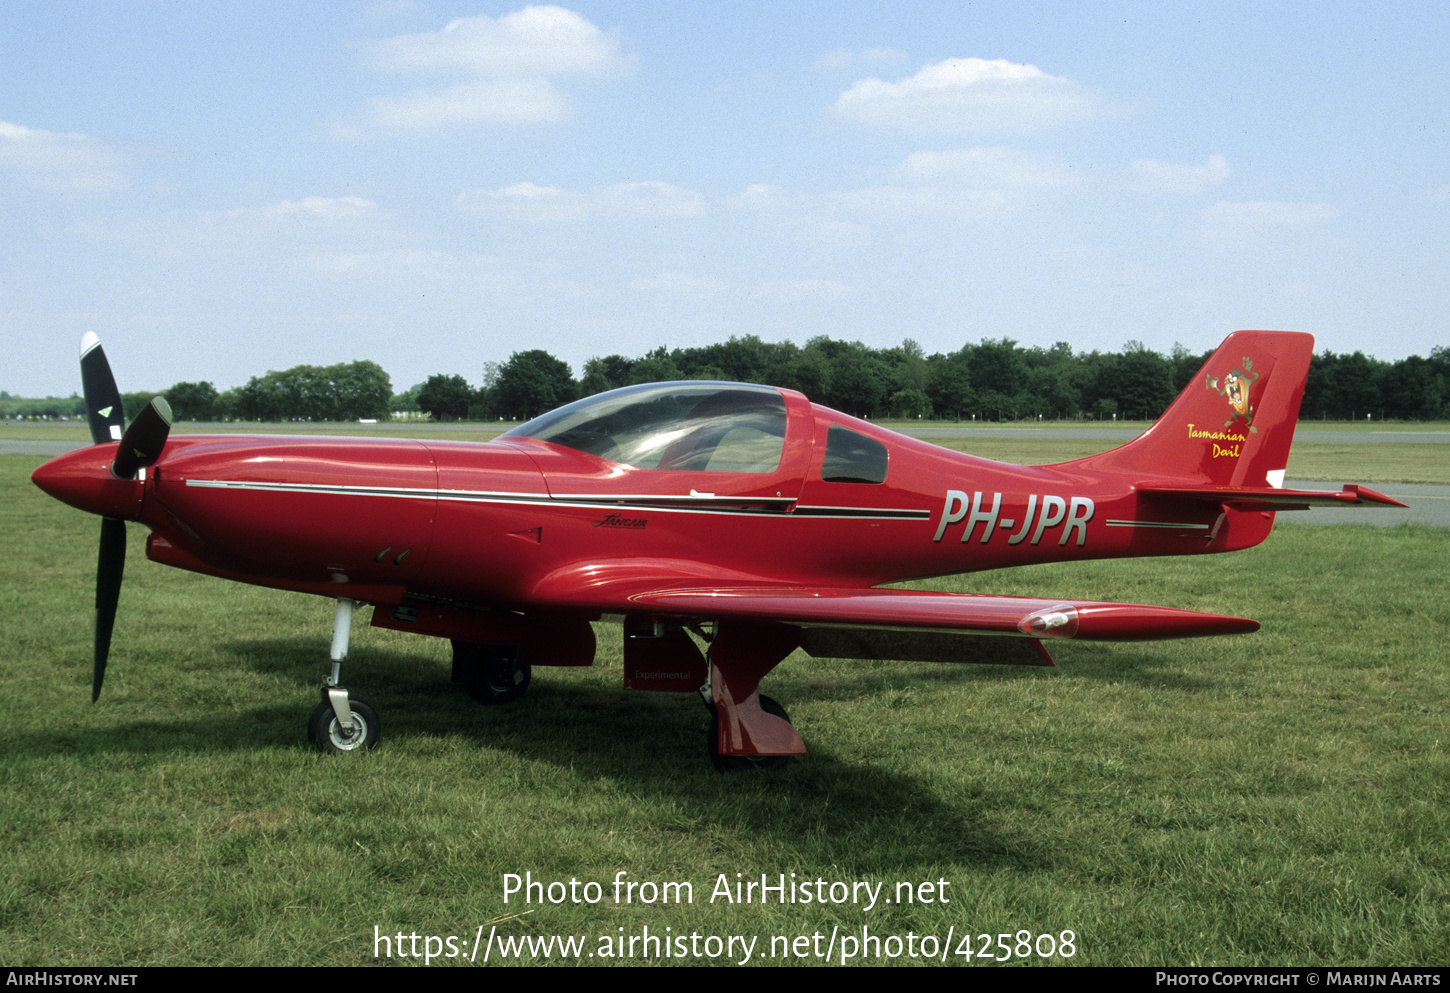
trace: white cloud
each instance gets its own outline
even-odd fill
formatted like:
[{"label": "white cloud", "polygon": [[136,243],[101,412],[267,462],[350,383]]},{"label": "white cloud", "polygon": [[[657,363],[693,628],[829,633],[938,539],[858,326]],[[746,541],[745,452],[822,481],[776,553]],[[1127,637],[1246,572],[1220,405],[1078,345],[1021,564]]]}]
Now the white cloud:
[{"label": "white cloud", "polygon": [[495,19],[482,15],[454,20],[439,31],[399,36],[365,45],[363,59],[370,68],[392,73],[451,78],[455,82],[372,99],[360,120],[333,128],[338,137],[352,137],[378,133],[430,132],[477,124],[517,124],[557,122],[571,117],[574,102],[554,81],[561,77],[611,77],[631,71],[635,60],[621,52],[616,34],[604,32],[581,15],[557,6],[530,6]]},{"label": "white cloud", "polygon": [[1220,184],[1233,173],[1227,159],[1220,155],[1213,155],[1202,165],[1187,165],[1148,159],[1135,160],[1131,165],[1132,171],[1142,184],[1154,192],[1173,193],[1200,193]]},{"label": "white cloud", "polygon": [[29,186],[46,192],[94,195],[129,189],[129,179],[121,167],[124,163],[121,155],[97,139],[81,134],[53,132],[0,121],[0,167],[13,170],[21,175]]},{"label": "white cloud", "polygon": [[777,185],[759,183],[751,185],[728,201],[731,206],[746,209],[763,209],[776,208],[787,204],[791,196],[786,189]]},{"label": "white cloud", "polygon": [[557,199],[565,194],[557,187],[543,187],[528,181],[523,181],[495,191],[488,193],[489,196],[503,198],[517,198],[526,201],[541,201]]},{"label": "white cloud", "polygon": [[916,132],[1026,131],[1101,118],[1114,111],[1103,96],[1071,80],[1048,74],[1032,65],[975,58],[947,60],[926,66],[911,77],[892,83],[874,77],[858,81],[838,98],[834,109],[841,117],[871,125]]},{"label": "white cloud", "polygon": [[621,53],[617,36],[603,31],[577,13],[555,6],[530,6],[495,19],[482,15],[456,19],[439,31],[395,37],[370,44],[365,49],[365,57],[370,67],[386,71],[416,74],[438,72],[488,78],[510,78],[582,74],[603,77],[628,71],[633,62]]},{"label": "white cloud", "polygon": [[378,209],[376,203],[356,196],[347,196],[336,198],[313,196],[297,201],[283,200],[266,208],[266,212],[275,216],[302,216],[326,219],[355,218],[372,214]]},{"label": "white cloud", "polygon": [[359,218],[377,215],[377,205],[372,201],[350,195],[336,198],[330,197],[312,196],[297,200],[284,200],[258,207],[237,207],[225,211],[222,216],[236,220],[259,218],[293,218],[330,221]]}]

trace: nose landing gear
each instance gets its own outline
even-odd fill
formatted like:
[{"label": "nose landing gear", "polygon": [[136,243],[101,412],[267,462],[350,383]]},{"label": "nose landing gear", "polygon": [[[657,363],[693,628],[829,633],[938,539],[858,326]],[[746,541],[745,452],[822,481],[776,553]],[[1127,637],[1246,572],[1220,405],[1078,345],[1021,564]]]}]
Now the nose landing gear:
[{"label": "nose landing gear", "polygon": [[322,701],[313,711],[308,722],[308,739],[324,754],[339,754],[372,749],[380,739],[380,723],[374,709],[364,701],[351,698],[347,689],[340,684],[340,668],[348,650],[352,615],[358,604],[349,598],[338,598],[331,653],[332,667],[321,688]]},{"label": "nose landing gear", "polygon": [[320,703],[313,711],[308,723],[308,738],[324,754],[337,754],[374,748],[380,739],[380,726],[375,712],[371,706],[360,700],[351,700],[346,703],[350,711],[350,724],[344,725],[331,702]]}]

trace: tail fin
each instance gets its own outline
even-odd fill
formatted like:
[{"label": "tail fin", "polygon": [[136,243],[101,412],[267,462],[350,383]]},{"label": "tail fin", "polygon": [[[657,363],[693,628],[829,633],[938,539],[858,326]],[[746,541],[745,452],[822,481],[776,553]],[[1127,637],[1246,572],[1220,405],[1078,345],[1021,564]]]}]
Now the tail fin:
[{"label": "tail fin", "polygon": [[1281,487],[1313,351],[1313,337],[1303,332],[1238,331],[1227,338],[1158,421],[1140,437],[1116,449],[1068,464],[1072,467],[1111,473],[1132,473],[1142,484],[1162,483],[1183,486],[1263,488]]}]

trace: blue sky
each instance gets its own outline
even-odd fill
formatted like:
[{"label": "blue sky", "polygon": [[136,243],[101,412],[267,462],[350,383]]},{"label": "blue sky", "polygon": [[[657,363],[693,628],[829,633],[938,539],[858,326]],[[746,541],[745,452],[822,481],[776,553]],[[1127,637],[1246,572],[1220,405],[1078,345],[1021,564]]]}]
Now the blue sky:
[{"label": "blue sky", "polygon": [[373,358],[401,390],[441,371],[481,382],[484,363],[543,347],[579,369],[590,356],[702,344],[746,333],[803,344],[818,333],[886,348],[912,337],[930,354],[1005,335],[1028,345],[1118,350],[1128,341],[1205,351],[1238,327],[1309,330],[1320,347],[1396,359],[1450,343],[1450,6],[1438,3],[574,3],[561,6],[453,2],[41,3],[7,0],[0,15],[0,388],[28,396],[78,390],[77,343],[87,330],[101,335],[123,390],[158,389],[186,379],[232,387],[268,370]]}]

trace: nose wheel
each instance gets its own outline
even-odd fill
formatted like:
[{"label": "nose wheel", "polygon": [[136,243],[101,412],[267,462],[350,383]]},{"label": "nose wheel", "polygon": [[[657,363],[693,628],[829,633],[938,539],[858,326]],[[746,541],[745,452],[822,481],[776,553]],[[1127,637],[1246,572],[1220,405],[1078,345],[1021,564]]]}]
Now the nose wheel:
[{"label": "nose wheel", "polygon": [[380,738],[380,726],[376,713],[370,705],[362,700],[349,700],[351,716],[351,727],[344,726],[334,710],[330,701],[321,703],[314,709],[308,723],[308,738],[324,754],[337,754],[370,749],[376,746]]},{"label": "nose wheel", "polygon": [[357,605],[355,601],[344,598],[337,601],[331,656],[333,667],[321,686],[322,700],[313,711],[308,722],[308,738],[323,754],[342,754],[374,748],[380,739],[380,723],[375,710],[365,701],[350,698],[349,693],[340,683],[340,666],[346,655],[349,641],[352,615]]}]

